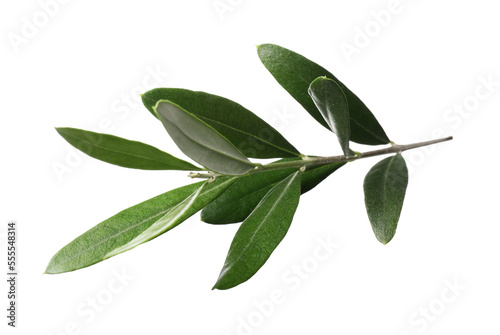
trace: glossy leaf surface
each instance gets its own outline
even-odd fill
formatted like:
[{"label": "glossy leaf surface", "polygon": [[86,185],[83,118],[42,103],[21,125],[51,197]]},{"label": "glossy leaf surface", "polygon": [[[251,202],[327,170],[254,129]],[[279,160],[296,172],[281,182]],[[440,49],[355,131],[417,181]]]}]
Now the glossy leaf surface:
[{"label": "glossy leaf surface", "polygon": [[250,278],[261,268],[284,237],[288,230],[299,202],[300,194],[300,171],[297,171],[274,186],[261,201],[255,210],[247,217],[238,230],[232,242],[224,265],[214,288],[219,289],[228,289],[237,286]]},{"label": "glossy leaf surface", "polygon": [[212,182],[205,182],[201,187],[175,206],[170,209],[165,215],[155,222],[135,238],[126,244],[109,252],[105,257],[108,258],[134,248],[139,245],[149,241],[172,229],[199,211],[223,193],[238,177],[221,177]]},{"label": "glossy leaf surface", "polygon": [[400,153],[396,155],[385,159],[374,165],[365,178],[364,183],[365,203],[369,219],[376,237],[381,243],[386,244],[394,237],[402,208],[408,182],[408,170],[404,159]]},{"label": "glossy leaf surface", "polygon": [[[213,224],[224,224],[242,222],[255,208],[262,199],[272,187],[297,170],[298,169],[285,169],[257,173],[239,178],[231,187],[213,202],[204,208],[201,213],[201,217],[202,221]],[[304,194],[316,186],[331,174],[344,165],[346,163],[335,163],[328,165],[308,168],[301,176],[301,193]],[[279,161],[292,161],[297,159],[285,159]]]},{"label": "glossy leaf surface", "polygon": [[300,155],[298,151],[275,129],[252,112],[239,104],[228,99],[218,96],[202,92],[176,88],[157,88],[143,94],[142,99],[145,106],[155,117],[159,117],[153,109],[159,100],[167,100],[173,102],[194,115],[212,127],[229,141],[247,157],[256,158],[273,158],[296,157]]},{"label": "glossy leaf surface", "polygon": [[349,142],[350,140],[350,121],[348,104],[347,99],[341,87],[332,79],[325,77],[319,77],[310,84],[308,92],[320,112],[332,131],[336,134],[342,149],[346,157],[350,156]]},{"label": "glossy leaf surface", "polygon": [[277,45],[269,44],[258,45],[258,54],[262,62],[282,87],[309,112],[309,114],[329,130],[329,126],[315,105],[308,93],[309,84],[321,76],[325,76],[336,81],[345,93],[349,106],[351,135],[350,140],[358,143],[372,145],[386,144],[390,142],[387,136],[375,117],[362,101],[331,73],[322,67],[306,58],[292,51]]},{"label": "glossy leaf surface", "polygon": [[154,147],[140,142],[127,140],[116,136],[88,131],[72,128],[56,128],[57,132],[67,141],[76,148],[92,157],[111,164],[129,168],[149,170],[182,170],[197,171],[201,169],[192,164],[177,158]]},{"label": "glossy leaf surface", "polygon": [[107,254],[120,247],[128,243],[138,236],[203,185],[203,181],[178,188],[155,197],[129,208],[124,210],[99,224],[78,237],[60,250],[51,260],[47,266],[46,273],[53,274],[72,271],[92,265],[105,259]]}]

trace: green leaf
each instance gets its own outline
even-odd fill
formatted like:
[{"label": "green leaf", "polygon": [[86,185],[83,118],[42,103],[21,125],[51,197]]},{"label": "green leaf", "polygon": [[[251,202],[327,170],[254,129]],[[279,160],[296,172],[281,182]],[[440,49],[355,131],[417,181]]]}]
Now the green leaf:
[{"label": "green leaf", "polygon": [[[242,222],[257,206],[262,199],[272,187],[297,170],[298,169],[284,169],[261,172],[241,177],[219,197],[203,209],[201,213],[201,220],[207,223],[214,224],[224,224]],[[327,165],[309,168],[301,175],[301,193],[304,194],[316,186],[331,174],[344,165],[346,163],[334,163]],[[285,159],[278,162],[289,161],[293,161],[298,159]]]},{"label": "green leaf", "polygon": [[340,144],[345,156],[349,158],[350,154],[349,144],[350,138],[350,121],[348,104],[347,99],[341,87],[332,79],[325,77],[319,77],[310,84],[308,92],[320,112],[332,131],[337,135]]},{"label": "green leaf", "polygon": [[221,193],[234,182],[235,177],[225,177],[225,179],[221,178],[212,183],[201,182],[181,187],[165,193],[127,209],[102,222],[86,232],[61,249],[51,260],[47,266],[46,273],[54,274],[77,270],[92,265],[123,251],[130,249],[135,240],[158,222],[165,222],[166,218],[171,218],[172,213],[178,213],[178,209],[184,206],[186,199],[190,199],[197,193],[197,197],[191,206],[174,221],[170,221],[167,231],[177,225],[194,213],[196,208],[200,208]]},{"label": "green leaf", "polygon": [[282,87],[291,94],[293,98],[299,102],[317,121],[328,129],[330,128],[327,123],[308,94],[308,89],[311,82],[321,76],[325,76],[336,81],[345,93],[349,106],[351,134],[351,141],[363,144],[373,145],[386,144],[390,142],[384,131],[374,116],[362,101],[334,76],[322,67],[302,56],[292,51],[273,44],[263,44],[258,47],[258,54],[262,62]]},{"label": "green leaf", "polygon": [[235,102],[222,97],[202,92],[176,88],[157,88],[143,94],[142,99],[145,106],[155,117],[159,117],[153,109],[159,100],[167,100],[173,102],[194,115],[215,129],[243,153],[247,157],[266,159],[267,158],[298,157],[300,153],[275,129],[249,110]]},{"label": "green leaf", "polygon": [[109,252],[105,257],[108,258],[136,247],[141,244],[149,241],[170,230],[184,221],[210,203],[224,192],[239,177],[221,177],[212,182],[206,182],[197,190],[180,203],[174,207],[160,219],[128,243]]},{"label": "green leaf", "polygon": [[129,168],[149,170],[184,170],[197,171],[201,169],[192,164],[177,158],[154,147],[140,142],[132,141],[111,135],[98,133],[72,128],[56,128],[57,132],[67,141],[72,145],[83,152],[92,157],[111,164]]},{"label": "green leaf", "polygon": [[80,236],[60,250],[51,260],[47,268],[46,273],[54,274],[72,271],[92,265],[105,259],[106,255],[113,250],[128,243],[161,218],[173,208],[202,186],[204,182],[200,182],[178,188],[160,195],[124,210],[94,227]]},{"label": "green leaf", "polygon": [[376,237],[381,243],[386,244],[392,239],[395,234],[398,222],[402,208],[408,182],[408,170],[404,159],[400,153],[396,155],[385,159],[376,164],[368,173],[365,178],[364,183],[365,203],[369,219]]},{"label": "green leaf", "polygon": [[242,175],[258,166],[251,162],[235,147],[229,141],[210,126],[195,116],[172,102],[165,100],[160,100],[155,107],[155,109],[167,131],[179,148],[188,156],[200,164],[212,171],[228,175]]},{"label": "green leaf", "polygon": [[297,171],[273,187],[266,195],[255,209],[240,226],[232,242],[224,265],[213,289],[228,289],[237,286],[250,278],[261,268],[284,237],[288,230],[299,202],[300,194],[300,171]]}]

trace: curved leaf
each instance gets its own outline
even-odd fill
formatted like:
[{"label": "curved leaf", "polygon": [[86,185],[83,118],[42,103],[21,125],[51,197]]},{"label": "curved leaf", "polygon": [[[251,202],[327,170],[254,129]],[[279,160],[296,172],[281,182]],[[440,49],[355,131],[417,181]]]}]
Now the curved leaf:
[{"label": "curved leaf", "polygon": [[256,173],[248,176],[243,176],[237,181],[225,192],[202,210],[201,215],[201,220],[207,223],[214,224],[224,224],[242,222],[257,206],[264,196],[268,193],[271,188],[291,174],[299,170],[297,168],[293,169],[286,169]]},{"label": "curved leaf", "polygon": [[200,169],[192,164],[177,158],[154,147],[140,142],[127,140],[122,138],[111,135],[98,133],[72,128],[56,128],[57,132],[69,143],[86,154],[92,157],[111,164],[129,168],[149,170],[182,170],[199,171]]},{"label": "curved leaf", "polygon": [[202,186],[204,182],[200,182],[175,189],[150,199],[124,210],[108,219],[102,222],[78,237],[60,250],[51,260],[47,266],[46,273],[53,274],[72,271],[92,265],[105,259],[107,254],[113,250],[128,243],[161,218],[173,208]]},{"label": "curved leaf", "polygon": [[149,241],[170,230],[187,219],[207,205],[223,193],[238,177],[223,177],[217,179],[213,182],[206,182],[197,190],[174,207],[173,207],[162,217],[128,243],[109,252],[105,257],[108,258],[129,250],[141,244]]},{"label": "curved leaf", "polygon": [[308,89],[311,82],[315,79],[321,76],[325,76],[336,81],[345,93],[349,106],[351,133],[351,141],[363,144],[373,145],[386,144],[390,142],[387,136],[375,117],[361,100],[334,76],[322,67],[306,58],[292,51],[276,45],[270,44],[258,45],[258,54],[262,62],[282,87],[296,100],[321,124],[329,130],[329,126],[308,94]]},{"label": "curved leaf", "polygon": [[[138,238],[149,232],[161,222],[165,224],[175,213],[176,219],[169,221],[169,225],[164,225],[161,232],[155,229],[156,235],[149,238],[153,238],[171,229],[192,215],[227,189],[236,178],[232,176],[218,179],[212,183],[200,182],[175,189],[131,207],[102,222],[78,237],[60,250],[51,260],[48,265],[45,273],[54,274],[72,271],[92,265],[119,253],[130,249],[138,245]],[[192,205],[186,208],[185,204],[188,198]],[[183,213],[179,213],[180,208],[184,209]]]},{"label": "curved leaf", "polygon": [[350,154],[349,144],[350,138],[350,119],[347,99],[341,87],[332,79],[325,77],[319,77],[310,84],[308,91],[313,101],[332,131],[336,134],[345,156],[349,158]]},{"label": "curved leaf", "polygon": [[408,170],[404,159],[400,153],[396,155],[385,159],[376,164],[368,173],[365,178],[364,183],[365,203],[369,219],[376,237],[381,243],[386,244],[392,239],[395,234],[403,204],[408,182]]},{"label": "curved leaf", "polygon": [[237,286],[250,278],[261,268],[284,237],[288,230],[299,202],[300,194],[300,171],[297,171],[273,187],[262,200],[254,211],[247,217],[238,230],[232,242],[223,267],[214,288],[219,289],[228,289]]},{"label": "curved leaf", "polygon": [[211,127],[195,116],[172,102],[165,100],[160,100],[155,107],[155,109],[167,131],[177,145],[184,153],[195,161],[212,171],[229,175],[241,175],[255,168],[256,164],[252,163],[224,137]]},{"label": "curved leaf", "polygon": [[173,102],[194,115],[215,129],[243,153],[247,157],[266,159],[267,158],[298,157],[300,153],[275,129],[252,112],[237,103],[222,97],[202,92],[176,88],[157,88],[142,94],[142,100],[145,106],[155,117],[159,117],[153,109],[159,100],[167,100]]},{"label": "curved leaf", "polygon": [[[214,224],[225,224],[241,222],[253,211],[262,199],[272,187],[297,170],[298,169],[284,169],[257,173],[241,177],[219,197],[203,209],[201,213],[201,220],[207,223]],[[324,166],[312,167],[301,174],[301,193],[304,194],[316,186],[331,174],[344,165],[346,163],[335,163]],[[297,160],[295,159],[285,159],[278,162]]]}]

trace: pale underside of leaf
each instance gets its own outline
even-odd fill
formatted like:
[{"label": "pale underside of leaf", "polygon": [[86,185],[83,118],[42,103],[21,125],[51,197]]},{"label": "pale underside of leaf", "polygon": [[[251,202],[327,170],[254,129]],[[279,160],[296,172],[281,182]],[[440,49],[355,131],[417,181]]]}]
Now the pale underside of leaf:
[{"label": "pale underside of leaf", "polygon": [[373,145],[386,144],[390,142],[387,136],[375,117],[363,102],[339,80],[332,74],[324,68],[301,55],[280,46],[271,44],[258,45],[258,55],[264,65],[283,88],[298,102],[321,124],[325,127],[329,129],[328,125],[318,110],[307,92],[308,87],[313,80],[320,76],[325,76],[334,80],[341,86],[347,98],[349,103],[351,127],[351,141],[363,144]]},{"label": "pale underside of leaf", "polygon": [[349,148],[350,135],[351,137],[349,109],[347,99],[341,87],[332,79],[325,77],[318,77],[309,85],[309,94],[320,112],[332,131],[336,134],[345,156],[348,157],[352,154]]},{"label": "pale underside of leaf", "polygon": [[49,262],[46,272],[52,274],[72,271],[92,265],[119,253],[133,248],[140,244],[139,241],[146,242],[168,231],[184,221],[223,193],[238,177],[222,177],[211,183],[203,182],[188,185],[168,192],[127,209],[104,221],[80,236],[60,250]]},{"label": "pale underside of leaf", "polygon": [[241,175],[255,168],[256,164],[251,162],[232,144],[225,138],[210,126],[195,116],[170,101],[160,100],[155,108],[163,123],[167,131],[179,148],[188,156],[209,170],[228,175]]},{"label": "pale underside of leaf", "polygon": [[203,188],[202,186],[196,191],[179,204],[173,208],[165,215],[138,236],[128,243],[108,253],[105,257],[106,259],[132,249],[139,245],[149,241],[175,227],[179,223],[179,220],[186,211],[191,207]]},{"label": "pale underside of leaf", "polygon": [[301,155],[297,149],[292,145],[274,128],[249,110],[237,103],[225,98],[203,92],[177,88],[157,88],[142,94],[142,99],[145,106],[155,117],[159,118],[154,108],[159,100],[168,100],[180,106],[211,126],[235,146],[247,157],[260,158],[264,159],[269,158],[296,157]]},{"label": "pale underside of leaf", "polygon": [[165,193],[124,210],[99,224],[86,232],[64,247],[52,258],[47,267],[46,273],[59,273],[72,271],[89,266],[104,260],[106,255],[111,251],[129,242],[166,214],[174,207],[202,186],[203,182],[187,185]]},{"label": "pale underside of leaf", "polygon": [[160,219],[127,244],[113,250],[107,254],[105,258],[111,257],[134,248],[163,234],[180,224],[207,205],[225,191],[231,184],[235,182],[238,177],[223,177],[212,183],[206,182],[195,192],[174,207]]},{"label": "pale underside of leaf", "polygon": [[175,227],[200,210],[224,192],[238,177],[225,177],[218,180],[211,185],[206,181],[201,187],[172,209],[138,236],[128,243],[109,252],[104,258],[108,258],[132,249],[161,235]]}]

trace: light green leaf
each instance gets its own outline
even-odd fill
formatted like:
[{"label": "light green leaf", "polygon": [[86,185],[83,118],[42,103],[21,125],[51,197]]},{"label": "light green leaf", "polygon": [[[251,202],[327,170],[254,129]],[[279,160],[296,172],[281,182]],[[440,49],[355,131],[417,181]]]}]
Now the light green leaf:
[{"label": "light green leaf", "polygon": [[300,194],[300,171],[297,171],[273,187],[266,195],[255,209],[240,226],[232,242],[224,265],[214,288],[219,289],[228,289],[237,286],[250,278],[261,268],[284,237],[288,230],[299,202]]},{"label": "light green leaf", "polygon": [[170,229],[193,214],[194,209],[208,203],[225,190],[234,182],[235,177],[225,177],[204,186],[205,181],[181,187],[165,193],[129,208],[102,222],[75,239],[56,253],[47,266],[46,273],[54,274],[72,271],[93,265],[109,257],[118,250],[128,245],[157,222],[167,215],[195,193],[198,195],[197,200],[188,210],[171,225]]},{"label": "light green leaf", "polygon": [[267,158],[298,157],[300,153],[275,129],[252,112],[237,103],[222,97],[202,92],[176,88],[158,88],[149,91],[142,95],[142,100],[145,106],[155,117],[159,117],[153,109],[159,100],[167,100],[173,102],[194,115],[212,127],[222,135],[247,157],[266,159]]},{"label": "light green leaf", "polygon": [[214,182],[205,182],[200,188],[174,207],[160,219],[128,243],[109,252],[105,257],[108,258],[136,247],[141,244],[151,240],[170,230],[184,221],[207,205],[223,193],[238,177],[225,177],[216,179]]},{"label": "light green leaf", "polygon": [[203,185],[204,181],[175,189],[150,199],[124,210],[108,219],[100,223],[80,236],[61,249],[51,260],[47,267],[46,273],[53,274],[72,271],[89,266],[104,260],[106,255],[113,250],[128,243],[161,218],[173,208],[184,200]]},{"label": "light green leaf", "polygon": [[400,215],[402,209],[408,181],[408,170],[404,159],[400,153],[396,155],[385,159],[376,164],[368,173],[365,178],[364,183],[365,203],[369,219],[376,237],[381,243],[386,244],[392,239],[395,234]]},{"label": "light green leaf", "polygon": [[172,102],[164,100],[160,100],[154,108],[167,131],[179,148],[188,156],[208,169],[222,174],[231,175],[241,175],[255,168],[257,164],[252,163],[225,138],[214,129],[204,122],[192,114]]},{"label": "light green leaf", "polygon": [[349,109],[347,99],[341,87],[332,79],[325,77],[319,77],[310,84],[308,92],[320,112],[332,131],[336,134],[345,156],[347,157],[351,156],[349,147],[350,135],[350,124]]},{"label": "light green leaf", "polygon": [[[224,224],[242,222],[255,208],[272,187],[291,174],[297,171],[297,169],[284,169],[282,170],[275,170],[257,173],[241,177],[219,197],[203,209],[201,213],[201,217],[202,221],[212,224]],[[329,165],[309,167],[301,176],[301,193],[304,194],[316,186],[331,174],[344,165],[346,163],[334,163]],[[284,159],[277,162],[293,161],[298,159]]]},{"label": "light green leaf", "polygon": [[192,164],[177,158],[154,147],[140,142],[127,140],[122,138],[111,135],[98,133],[72,128],[56,128],[57,132],[67,141],[72,145],[86,154],[92,157],[111,164],[129,168],[149,170],[182,170],[197,171],[201,169]]},{"label": "light green leaf", "polygon": [[351,141],[363,144],[373,145],[386,144],[390,142],[387,136],[375,117],[362,101],[331,73],[322,67],[306,58],[292,51],[276,45],[270,44],[258,45],[258,54],[262,62],[282,87],[314,117],[317,121],[328,129],[330,128],[327,123],[308,94],[308,89],[311,82],[321,76],[325,76],[336,81],[342,89],[346,96],[349,106],[351,137]]}]

